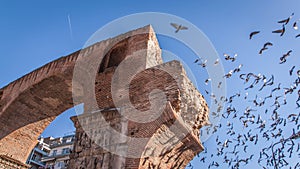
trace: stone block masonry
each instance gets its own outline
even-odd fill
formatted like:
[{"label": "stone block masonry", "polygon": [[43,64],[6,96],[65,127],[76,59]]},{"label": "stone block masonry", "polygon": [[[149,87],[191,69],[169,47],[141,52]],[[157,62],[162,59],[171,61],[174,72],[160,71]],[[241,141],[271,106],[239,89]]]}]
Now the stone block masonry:
[{"label": "stone block masonry", "polygon": [[[35,146],[37,138],[50,123],[60,114],[77,104],[84,103],[84,114],[72,118],[76,129],[76,141],[71,155],[70,168],[128,168],[132,169],[143,168],[184,168],[195,155],[204,149],[199,139],[199,129],[203,126],[208,124],[208,107],[204,99],[188,78],[180,62],[174,61],[163,63],[160,48],[154,32],[151,26],[147,26],[98,43],[49,63],[11,83],[0,90],[0,127],[0,151],[0,155],[6,155],[17,161],[24,163],[31,149]],[[79,73],[80,80],[73,77],[75,73]],[[81,71],[75,72],[78,64]],[[92,83],[93,89],[88,85]],[[133,72],[136,68],[137,72]]]}]

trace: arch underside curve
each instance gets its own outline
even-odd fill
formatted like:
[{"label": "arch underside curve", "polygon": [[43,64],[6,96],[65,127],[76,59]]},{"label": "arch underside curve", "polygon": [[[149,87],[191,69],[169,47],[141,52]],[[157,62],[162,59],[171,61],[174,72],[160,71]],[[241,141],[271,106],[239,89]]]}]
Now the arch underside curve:
[{"label": "arch underside curve", "polygon": [[[37,139],[44,130],[55,118],[66,110],[75,106],[83,102],[83,86],[82,81],[74,81],[73,75],[75,66],[79,63],[92,64],[96,64],[95,68],[100,70],[100,63],[94,63],[94,60],[100,61],[107,53],[121,53],[117,50],[109,51],[119,46],[123,47],[124,40],[133,41],[132,46],[124,46],[131,49],[131,52],[140,48],[145,48],[146,43],[149,39],[150,33],[153,37],[154,32],[151,27],[147,26],[142,28],[128,32],[119,36],[99,42],[66,56],[60,58],[51,62],[16,80],[4,87],[0,89],[0,155],[5,155],[24,163],[32,148],[36,145]],[[121,61],[113,59],[110,64],[115,67],[114,62],[119,62]],[[74,99],[78,102],[73,103]],[[73,93],[72,90],[78,90]]]},{"label": "arch underside curve", "polygon": [[[174,161],[173,166],[165,166],[168,167],[180,167],[188,162],[197,153],[204,150],[199,140],[199,128],[207,124],[208,118],[208,108],[203,96],[196,89],[188,79],[182,66],[179,62],[174,62],[162,64],[158,43],[154,33],[151,27],[148,26],[143,28],[129,32],[111,39],[105,40],[49,63],[11,83],[0,90],[0,155],[5,155],[24,163],[32,148],[36,145],[37,139],[44,130],[55,118],[66,110],[75,106],[80,103],[84,103],[85,111],[89,112],[89,105],[85,103],[86,95],[95,94],[90,91],[84,91],[85,80],[95,84],[101,73],[108,75],[105,69],[115,69],[122,60],[128,55],[144,49],[143,53],[138,53],[143,57],[137,57],[137,61],[146,69],[159,65],[175,72],[180,82],[177,90],[172,90],[177,96],[170,95],[170,113],[176,114],[183,117],[180,126],[188,126],[194,132],[187,135],[178,142],[172,151],[167,151],[163,158],[153,158],[144,162],[142,158],[137,165],[141,168],[148,168],[144,165],[156,164],[157,160],[164,161]],[[92,65],[90,70],[83,69],[83,80],[74,81],[74,69],[78,63]],[[162,124],[154,134],[151,139],[158,139],[158,132],[163,130],[168,132],[168,126]],[[138,101],[145,100],[142,92],[139,96]],[[158,141],[150,141],[147,146],[163,146],[151,144]],[[189,113],[193,116],[185,117],[180,113]],[[193,123],[195,117],[199,119],[199,123]],[[179,98],[185,105],[178,103]],[[168,159],[164,159],[171,155],[176,155]],[[97,74],[89,74],[96,70]],[[99,107],[100,95],[97,99]],[[107,101],[102,104],[111,105]],[[160,154],[165,151],[159,150]],[[185,161],[177,160],[182,158]],[[110,86],[105,88],[110,90]],[[179,109],[184,110],[179,113]],[[149,69],[150,73],[154,71]],[[144,74],[141,78],[145,78]]]}]

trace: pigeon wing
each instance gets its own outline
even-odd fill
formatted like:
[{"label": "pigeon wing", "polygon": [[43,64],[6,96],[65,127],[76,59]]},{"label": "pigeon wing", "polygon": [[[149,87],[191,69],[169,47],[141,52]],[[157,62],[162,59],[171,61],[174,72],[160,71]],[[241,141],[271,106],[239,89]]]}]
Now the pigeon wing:
[{"label": "pigeon wing", "polygon": [[172,26],[176,29],[178,29],[179,25],[175,23],[170,23],[171,25]]},{"label": "pigeon wing", "polygon": [[179,29],[183,30],[187,30],[188,28],[189,27],[181,26],[181,28]]},{"label": "pigeon wing", "polygon": [[282,20],[278,21],[278,23],[286,23],[287,21],[287,19]]},{"label": "pigeon wing", "polygon": [[252,39],[252,37],[260,32],[261,31],[253,31],[255,32],[251,32],[249,36],[249,39]]},{"label": "pigeon wing", "polygon": [[281,29],[279,30],[272,31],[272,33],[282,33],[284,31]]}]

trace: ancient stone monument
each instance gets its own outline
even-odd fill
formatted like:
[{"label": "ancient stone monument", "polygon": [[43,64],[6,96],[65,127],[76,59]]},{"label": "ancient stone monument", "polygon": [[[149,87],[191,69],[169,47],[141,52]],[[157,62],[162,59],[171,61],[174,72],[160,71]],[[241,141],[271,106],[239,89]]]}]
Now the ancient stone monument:
[{"label": "ancient stone monument", "polygon": [[76,128],[76,141],[71,156],[69,168],[73,169],[92,168],[128,168],[132,169],[143,168],[184,168],[193,159],[195,155],[203,150],[199,137],[199,129],[203,126],[208,124],[208,107],[203,97],[196,89],[188,78],[180,62],[174,61],[163,63],[161,56],[161,51],[155,34],[151,26],[147,26],[97,43],[47,64],[0,89],[0,155],[9,157],[12,162],[25,163],[27,156],[35,145],[38,137],[54,118],[66,110],[80,103],[84,103],[84,113],[71,118]]}]

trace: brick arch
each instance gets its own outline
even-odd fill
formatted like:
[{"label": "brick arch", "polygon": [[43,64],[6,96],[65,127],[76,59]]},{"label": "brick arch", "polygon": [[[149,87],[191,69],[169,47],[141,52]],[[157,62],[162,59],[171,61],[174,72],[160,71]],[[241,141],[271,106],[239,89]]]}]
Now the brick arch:
[{"label": "brick arch", "polygon": [[74,106],[72,99],[72,71],[75,62],[78,56],[78,52],[73,55],[62,58],[50,63],[31,73],[13,82],[2,89],[3,93],[0,103],[1,107],[0,120],[1,131],[0,134],[0,153],[9,156],[24,163],[32,148],[35,146],[37,138],[52,121],[59,115],[66,110]]},{"label": "brick arch", "polygon": [[[155,36],[150,26],[138,29],[116,37],[112,39],[105,40],[66,56],[49,63],[3,87],[0,91],[0,155],[5,155],[24,163],[31,150],[35,145],[38,137],[44,130],[55,118],[66,110],[75,106],[73,102],[73,97],[76,97],[84,103],[83,90],[80,82],[74,84],[73,80],[74,68],[77,62],[84,62],[89,63],[89,58],[100,60],[105,53],[112,54],[118,54],[126,48],[130,49],[131,53],[138,50],[148,48],[148,40]],[[72,95],[72,87],[79,91],[76,96]],[[131,44],[124,46],[124,39]],[[114,60],[118,64],[121,60]],[[124,48],[120,51],[120,46]],[[100,69],[100,64],[97,68]],[[116,66],[114,63],[111,65]]]},{"label": "brick arch", "polygon": [[[161,51],[151,26],[147,26],[98,43],[49,63],[0,89],[0,155],[6,155],[15,160],[25,163],[28,155],[36,143],[37,138],[54,119],[66,110],[80,103],[84,103],[84,115],[73,118],[76,129],[76,136],[80,143],[80,135],[85,132],[79,123],[75,119],[80,117],[89,119],[100,114],[106,114],[121,133],[128,133],[133,137],[148,134],[151,139],[144,147],[156,147],[162,165],[167,168],[182,168],[199,152],[203,150],[199,137],[199,128],[208,123],[208,108],[204,99],[187,77],[181,64],[177,60],[162,64]],[[127,102],[116,108],[112,99],[111,82],[117,66],[126,57],[145,71],[137,77],[136,86],[140,82],[148,83],[149,89],[153,90],[151,79],[159,83],[158,89],[169,91],[168,104],[162,116],[149,125],[134,122],[122,117],[116,118],[118,110],[129,112]],[[71,155],[70,168],[78,168],[80,164],[95,165],[95,159],[105,159],[100,164],[106,166],[127,166],[127,168],[146,168],[150,165],[157,165],[156,158],[141,159],[137,158],[118,157],[110,152],[103,151],[96,146],[92,146],[91,141],[80,144],[75,143],[74,151]],[[174,142],[174,151],[165,151],[164,144],[155,144],[161,136],[160,130],[171,130],[169,135],[183,133],[188,134],[178,142]],[[136,103],[131,96],[130,101],[137,107],[148,104],[148,95],[143,95],[143,89],[145,93],[150,92],[147,88],[141,88],[130,84],[130,90],[135,89],[140,98]],[[126,62],[124,71],[132,69],[132,62]],[[130,149],[135,148],[136,144],[132,142],[127,145]],[[164,72],[172,72],[172,77],[157,70],[158,68]],[[76,79],[77,68],[80,69],[80,79]],[[123,88],[117,88],[118,94],[124,92]],[[122,77],[118,77],[118,83],[122,85]],[[172,129],[173,123],[178,122],[177,127]],[[109,132],[105,140],[110,139]],[[86,66],[77,67],[78,63]],[[124,100],[120,99],[120,104]],[[168,141],[168,137],[163,140]]]}]

